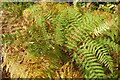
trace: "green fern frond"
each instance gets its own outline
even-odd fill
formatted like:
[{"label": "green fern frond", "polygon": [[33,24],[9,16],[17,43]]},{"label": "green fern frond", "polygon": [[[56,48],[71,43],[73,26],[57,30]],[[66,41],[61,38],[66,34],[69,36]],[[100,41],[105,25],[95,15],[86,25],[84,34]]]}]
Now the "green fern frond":
[{"label": "green fern frond", "polygon": [[82,14],[76,10],[72,8],[69,8],[62,11],[62,12],[58,14],[58,19],[60,19],[59,22],[60,20],[60,24],[65,25],[63,23],[67,24],[64,26],[63,26],[65,29],[70,27],[71,25],[75,25],[79,20],[80,19]]},{"label": "green fern frond", "polygon": [[95,36],[99,36],[105,32],[105,31],[109,30],[109,26],[106,24],[108,23],[104,23],[102,24],[98,27],[94,29],[94,34]]},{"label": "green fern frond", "polygon": [[68,24],[66,23],[64,18],[59,16],[55,16],[57,17],[53,19],[52,22],[54,24],[52,24],[54,28],[54,33],[53,33],[55,38],[55,42],[58,44],[60,44],[60,45],[64,43],[64,26],[66,26]]},{"label": "green fern frond", "polygon": [[119,32],[120,32],[118,27],[112,27],[111,25],[111,29],[103,34],[111,38],[112,40],[113,41],[118,43],[119,39]]},{"label": "green fern frond", "polygon": [[118,24],[116,23],[115,23],[112,21],[108,22],[106,22],[102,24],[94,29],[94,35],[97,36],[101,36],[99,35],[106,36],[107,36],[111,38],[112,40],[117,42],[119,37],[118,35],[119,33],[119,28],[116,26],[112,24]]},{"label": "green fern frond", "polygon": [[54,33],[55,39],[56,44],[63,45],[64,41],[64,35],[63,37],[64,34],[63,29],[59,26],[58,25],[55,29],[55,35]]},{"label": "green fern frond", "polygon": [[104,47],[104,45],[95,40],[92,40],[90,39],[88,40],[83,44],[85,49],[86,49],[93,53],[93,55],[94,53],[97,58],[98,58],[99,62],[103,64],[113,73],[113,62],[112,58],[109,54],[109,53],[108,49]]},{"label": "green fern frond", "polygon": [[[75,57],[74,55],[73,57],[75,60],[77,64],[82,65],[83,70],[84,68],[84,73],[86,78],[104,78],[105,76],[104,71],[101,65],[98,61],[94,54],[93,55],[90,51],[89,53],[87,49],[79,49]],[[74,52],[73,54],[75,54]]]},{"label": "green fern frond", "polygon": [[89,37],[89,34],[83,29],[85,28],[76,27],[72,27],[69,31],[68,35],[67,33],[66,35],[67,36],[65,36],[67,41],[66,42],[66,46],[71,47],[70,49],[72,49],[80,45],[77,43],[80,43],[84,41],[85,39]]},{"label": "green fern frond", "polygon": [[100,38],[96,39],[100,42],[98,43],[101,43],[106,46],[109,50],[117,53],[120,51],[120,45],[113,41],[109,38],[103,37],[105,38]]},{"label": "green fern frond", "polygon": [[34,25],[30,27],[28,31],[28,35],[32,35],[31,36],[28,41],[28,47],[29,51],[34,53],[35,54],[41,54],[48,53],[45,51],[48,51],[49,47],[49,43],[48,39],[49,41],[48,36],[46,29],[45,20],[43,17],[39,16],[36,20],[36,23],[32,24]]},{"label": "green fern frond", "polygon": [[1,41],[3,45],[8,45],[13,44],[17,37],[16,34],[5,33],[1,35],[2,39]]},{"label": "green fern frond", "polygon": [[96,33],[100,34],[98,33],[102,34],[107,28],[108,30],[108,25],[104,24],[106,25],[101,27],[101,24],[105,21],[102,21],[102,20],[99,16],[95,17],[92,16],[92,14],[88,14],[86,13],[80,20],[76,20],[79,21],[75,23],[77,24],[71,26],[71,27],[68,28],[65,35],[66,41],[65,46],[69,47],[67,48],[74,50],[72,51],[77,51],[79,49],[78,46],[81,46],[89,52],[87,53],[90,53],[94,55],[95,55],[96,59],[102,64],[105,65],[113,74],[113,62],[111,56],[110,57],[108,48],[104,47],[104,45],[100,43],[96,40],[92,40],[91,37],[91,33],[93,33],[96,27],[99,30],[97,30],[98,32]]},{"label": "green fern frond", "polygon": [[[86,13],[82,14],[77,10],[71,7],[67,8],[66,8],[63,10],[59,10],[57,14],[57,10],[53,11],[49,9],[47,11],[47,6],[45,11],[40,5],[35,5],[25,10],[23,14],[25,14],[24,15],[28,21],[34,20],[32,26],[28,27],[26,31],[25,37],[25,41],[27,48],[28,51],[34,55],[38,56],[39,55],[44,55],[49,54],[49,58],[50,56],[52,60],[56,60],[58,58],[63,58],[64,55],[64,57],[63,61],[66,57],[61,50],[61,49],[63,46],[67,49],[64,49],[70,54],[70,58],[71,56],[73,63],[74,61],[79,65],[78,67],[83,69],[84,73],[86,78],[102,78],[106,77],[102,66],[103,66],[107,67],[113,74],[113,70],[114,64],[113,66],[113,61],[109,53],[111,51],[119,52],[120,51],[118,41],[119,43],[118,27],[117,27],[113,25],[115,23],[109,24],[107,20],[107,19],[102,18],[98,15],[99,16],[94,16],[94,15],[90,13]],[[4,36],[6,37],[4,38],[9,38],[3,42],[7,42],[7,40],[11,40],[15,39],[8,34]],[[20,34],[18,30],[18,36],[21,36],[21,32]],[[48,28],[50,28],[52,29],[50,32]]]},{"label": "green fern frond", "polygon": [[66,9],[61,12],[61,13],[56,16],[56,18],[54,18],[52,24],[53,22],[53,27],[56,26],[55,29],[55,33],[53,34],[57,35],[55,37],[55,41],[56,39],[57,44],[63,44],[65,40],[65,36],[63,36],[67,33],[65,32],[69,32],[68,29],[69,28],[76,24],[76,23],[79,19],[81,16],[81,15],[78,11],[73,9],[73,8],[69,9]]}]

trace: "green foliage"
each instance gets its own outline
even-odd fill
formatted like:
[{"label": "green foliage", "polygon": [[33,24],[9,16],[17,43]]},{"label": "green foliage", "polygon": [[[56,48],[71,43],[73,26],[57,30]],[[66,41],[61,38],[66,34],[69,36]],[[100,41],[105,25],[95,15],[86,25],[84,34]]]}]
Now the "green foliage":
[{"label": "green foliage", "polygon": [[118,53],[120,50],[120,45],[117,43],[113,41],[109,38],[103,37],[105,38],[100,38],[98,39],[99,43],[101,43],[109,49],[109,51],[114,51],[112,52]]},{"label": "green foliage", "polygon": [[86,40],[88,41],[84,43],[86,44],[83,44],[85,49],[89,50],[91,52],[97,57],[99,62],[102,64],[104,64],[113,74],[113,64],[112,59],[109,55],[109,53],[107,49],[101,44],[96,41],[92,40]]},{"label": "green foliage", "polygon": [[96,57],[93,53],[89,53],[91,52],[86,50],[88,49],[81,49],[78,51],[78,53],[82,53],[78,56],[82,56],[80,60],[83,68],[84,69],[85,77],[88,78],[104,78],[105,76],[103,69],[101,65],[98,61]]},{"label": "green foliage", "polygon": [[[114,66],[113,61],[111,56],[109,55],[111,51],[118,52],[120,52],[119,45],[120,47],[119,40],[120,42],[118,32],[119,34],[119,28],[114,24],[117,24],[117,20],[116,22],[113,16],[112,19],[109,24],[109,21],[106,16],[104,17],[99,16],[101,15],[95,16],[94,17],[94,13],[85,13],[81,14],[80,11],[77,10],[72,7],[70,7],[58,12],[52,12],[52,9],[49,11],[42,9],[41,6],[37,5],[36,6],[34,5],[35,6],[29,8],[25,10],[26,13],[30,13],[31,14],[27,14],[32,18],[27,17],[34,20],[33,25],[28,28],[27,29],[25,36],[25,41],[27,48],[27,49],[31,54],[39,56],[47,55],[52,56],[55,61],[58,58],[65,58],[62,60],[66,60],[66,56],[65,55],[66,51],[70,54],[67,56],[70,56],[72,61],[76,63],[81,70],[82,67],[85,78],[104,78],[108,77],[104,69],[105,67],[111,76],[114,72]],[[68,49],[64,49],[65,46]]]},{"label": "green foliage", "polygon": [[2,10],[6,10],[11,12],[13,14],[19,16],[23,16],[21,15],[23,11],[24,10],[33,4],[29,2],[3,2],[1,3],[2,7],[1,5],[2,9]]},{"label": "green foliage", "polygon": [[81,15],[81,13],[76,10],[75,10],[72,8],[68,9],[66,9],[64,10],[56,16],[56,18],[52,21],[55,23],[53,23],[55,27],[56,25],[55,30],[55,39],[56,43],[61,45],[66,42],[64,42],[65,38],[65,35],[67,31],[68,33],[68,28],[75,25],[77,21],[78,18],[78,21]]},{"label": "green foliage", "polygon": [[[68,23],[71,19],[73,21],[67,24],[66,25],[67,29],[62,26],[65,30],[64,29],[65,37],[65,46],[68,47],[69,50],[72,50],[71,55],[73,55],[73,60],[74,58],[76,62],[83,67],[84,71],[87,71],[87,73],[85,73],[85,77],[88,78],[101,77],[105,77],[104,72],[104,70],[102,68],[103,65],[107,67],[111,72],[112,75],[113,71],[114,64],[113,63],[112,58],[109,54],[110,52],[110,48],[107,48],[108,46],[111,47],[109,44],[106,48],[105,43],[99,42],[101,36],[102,38],[107,36],[112,38],[114,42],[114,39],[118,40],[120,38],[118,38],[114,37],[114,34],[118,37],[118,33],[117,33],[114,31],[112,31],[112,33],[109,31],[113,30],[113,26],[115,29],[116,25],[115,27],[111,22],[110,25],[105,17],[97,16],[93,16],[93,15],[89,13],[85,13],[81,18],[77,18],[75,14],[73,14],[75,13],[67,15],[75,16],[69,20],[69,19],[65,17],[63,19],[68,21]],[[113,46],[115,47],[114,50],[119,51],[119,49],[117,48],[119,44],[110,42],[111,44],[115,44]],[[81,52],[82,57],[84,57],[84,61],[83,58],[79,59],[79,55],[76,54],[80,54]],[[68,13],[70,11],[64,11],[64,13]],[[109,35],[105,34],[108,32],[111,34]],[[78,17],[79,16],[81,15],[76,13]],[[98,74],[97,71],[93,71],[95,70],[93,69],[98,70]],[[85,67],[88,65],[90,67]],[[91,68],[91,65],[94,65],[94,67],[92,66]],[[73,12],[76,10],[72,11]],[[61,35],[60,33],[59,35]],[[108,37],[107,39],[109,39]],[[117,29],[118,31],[118,28]],[[113,47],[112,48],[113,50]]]},{"label": "green foliage", "polygon": [[9,45],[14,42],[15,38],[16,40],[16,36],[17,35],[13,34],[6,33],[2,35],[2,41],[1,41],[3,45]]}]

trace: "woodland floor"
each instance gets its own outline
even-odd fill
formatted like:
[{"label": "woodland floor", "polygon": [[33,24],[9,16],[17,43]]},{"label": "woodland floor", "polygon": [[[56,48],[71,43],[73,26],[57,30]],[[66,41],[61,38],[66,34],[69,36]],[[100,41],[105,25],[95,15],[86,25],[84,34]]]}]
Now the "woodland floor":
[{"label": "woodland floor", "polygon": [[[2,45],[2,56],[3,54],[2,61],[2,65],[1,65],[3,70],[2,71],[2,78],[19,78],[44,78],[49,77],[60,78],[58,77],[65,78],[83,78],[83,76],[73,64],[69,62],[65,63],[55,63],[57,64],[56,67],[53,67],[53,65],[50,65],[49,62],[50,60],[43,56],[41,57],[37,57],[37,58],[30,55],[28,55],[28,53],[25,49],[20,46],[9,46],[3,47]],[[20,26],[24,26],[24,27],[28,26],[24,22],[23,18],[18,18],[14,16],[10,15],[12,14],[6,11],[3,11],[2,22],[4,21],[3,28],[3,33],[7,32],[11,32],[12,29],[14,33],[13,27],[14,28],[20,28]],[[111,53],[111,55],[116,66],[116,70],[118,71],[118,74],[120,74],[120,57],[120,53],[117,54]],[[53,73],[51,74],[48,69],[51,68]],[[24,28],[23,31],[24,33]],[[119,76],[120,78],[120,75]]]}]

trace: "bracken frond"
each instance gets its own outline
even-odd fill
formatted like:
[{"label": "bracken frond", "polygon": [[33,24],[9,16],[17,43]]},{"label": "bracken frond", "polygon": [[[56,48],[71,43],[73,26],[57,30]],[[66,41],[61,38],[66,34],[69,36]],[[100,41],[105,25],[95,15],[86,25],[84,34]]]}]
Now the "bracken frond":
[{"label": "bracken frond", "polygon": [[85,49],[89,50],[91,52],[98,58],[99,62],[103,64],[108,68],[109,68],[109,69],[113,74],[113,62],[112,58],[109,54],[109,52],[107,48],[106,47],[105,48],[103,44],[99,43],[95,40],[92,40],[90,39],[88,40],[84,43],[83,44]]},{"label": "bracken frond", "polygon": [[81,64],[82,62],[82,67],[83,67],[85,71],[84,70],[85,74],[85,77],[88,78],[104,78],[105,76],[104,71],[101,65],[98,61],[98,60],[94,54],[90,52],[86,49],[79,49],[77,53],[78,53],[83,56],[80,58]]},{"label": "bracken frond", "polygon": [[120,50],[120,45],[117,43],[113,41],[109,38],[103,37],[105,38],[100,38],[96,39],[100,42],[98,43],[101,43],[105,46],[111,51],[118,53]]},{"label": "bracken frond", "polygon": [[[63,54],[65,59],[67,57],[62,53],[66,53],[65,50],[71,55],[69,55],[73,62],[77,62],[79,70],[82,67],[84,74],[85,78],[102,78],[106,77],[106,75],[103,67],[107,67],[110,72],[113,73],[113,67],[114,67],[112,58],[109,54],[111,50],[116,52],[120,52],[119,45],[120,47],[119,42],[120,41],[118,33],[119,33],[119,28],[115,25],[115,20],[110,20],[113,22],[109,22],[106,18],[100,16],[96,16],[91,13],[85,13],[81,14],[79,10],[72,8],[74,7],[68,7],[63,10],[60,9],[58,12],[55,6],[50,8],[48,6],[44,8],[41,8],[43,7],[39,5],[35,5],[23,11],[23,16],[29,24],[32,20],[31,26],[26,29],[25,40],[26,45],[29,52],[30,53],[37,55],[37,54],[44,55],[47,53],[51,56],[48,57],[52,56],[52,60],[57,60],[57,58],[63,58]],[[2,36],[8,39],[3,42],[9,42],[10,39],[14,39],[12,35],[7,34]],[[67,48],[62,52],[63,47]],[[19,31],[16,35],[20,36]],[[52,10],[55,9],[56,9],[56,10]]]}]

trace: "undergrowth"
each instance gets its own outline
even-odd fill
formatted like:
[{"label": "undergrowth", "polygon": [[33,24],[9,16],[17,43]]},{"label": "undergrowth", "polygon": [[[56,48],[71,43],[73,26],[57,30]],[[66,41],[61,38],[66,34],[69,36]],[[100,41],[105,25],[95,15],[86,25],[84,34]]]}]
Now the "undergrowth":
[{"label": "undergrowth", "polygon": [[[31,22],[32,21],[31,25],[27,28],[25,33],[23,35],[18,30],[15,35],[11,34],[3,34],[3,43],[8,44],[6,43],[13,44],[16,39],[17,39],[22,46],[25,47],[29,54],[37,56],[45,56],[50,58],[50,59],[54,61],[52,62],[57,61],[58,58],[62,60],[64,63],[64,61],[68,62],[71,61],[71,62],[76,64],[79,69],[83,72],[85,78],[114,78],[118,77],[118,74],[115,72],[114,67],[115,67],[113,61],[112,57],[110,55],[112,51],[115,55],[116,54],[120,52],[120,43],[119,45],[120,39],[120,34],[119,36],[120,31],[119,27],[117,25],[118,20],[114,14],[104,15],[97,15],[96,16],[94,12],[88,12],[82,13],[77,9],[75,9],[71,6],[60,4],[50,4],[48,3],[46,7],[38,4],[32,6],[24,10],[23,15],[27,22]],[[66,6],[68,7],[63,7]],[[67,58],[69,57],[70,59]]]}]

